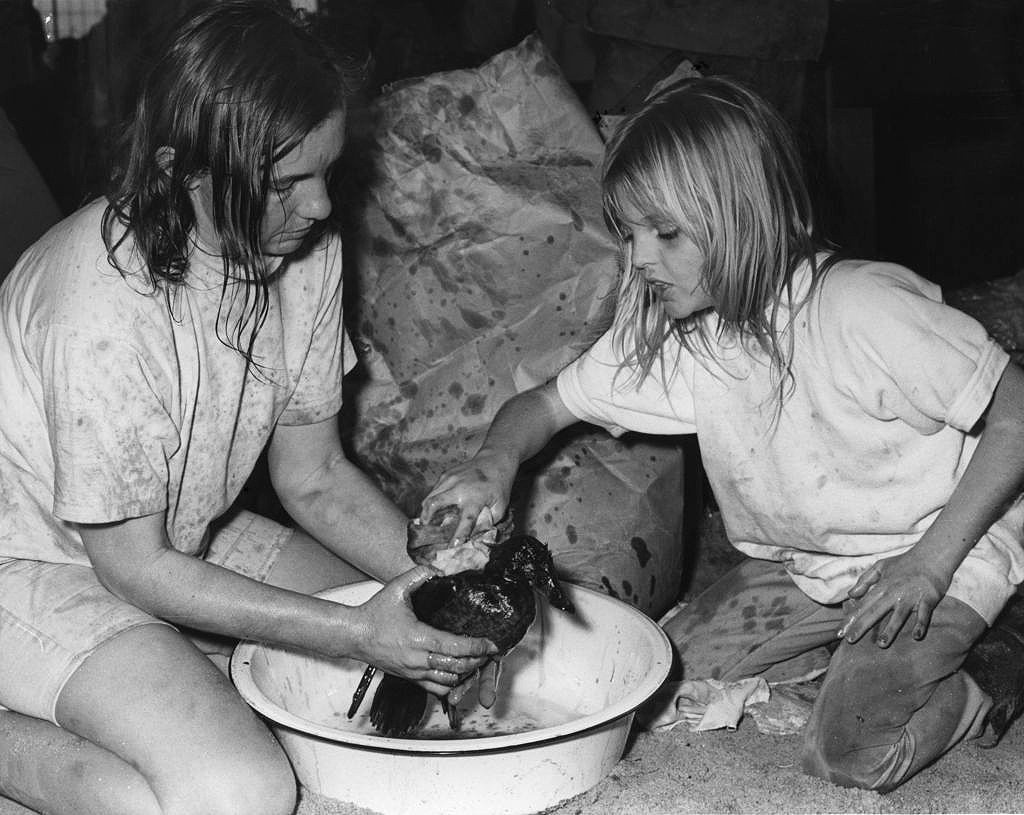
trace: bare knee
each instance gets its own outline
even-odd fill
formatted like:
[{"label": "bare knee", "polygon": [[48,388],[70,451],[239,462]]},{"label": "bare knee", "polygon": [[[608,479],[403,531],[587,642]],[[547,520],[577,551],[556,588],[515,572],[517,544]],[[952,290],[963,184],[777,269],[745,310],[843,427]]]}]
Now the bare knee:
[{"label": "bare knee", "polygon": [[234,750],[195,756],[190,771],[163,775],[158,770],[144,772],[113,753],[70,732],[42,720],[5,711],[0,714],[0,792],[34,810],[58,813],[103,812],[127,815],[292,815],[295,807],[295,780],[285,755],[269,734]]},{"label": "bare knee", "polygon": [[244,755],[212,756],[188,784],[158,792],[162,815],[292,815],[296,806],[296,782],[290,766],[283,752],[279,749],[246,751]]},{"label": "bare knee", "polygon": [[141,803],[130,812],[170,815],[292,815],[295,803],[295,780],[285,754],[266,727],[238,695],[226,677],[182,636],[166,626],[149,625],[127,630],[103,644],[76,671],[58,699],[57,717],[63,727],[117,756],[136,776],[127,786]]}]

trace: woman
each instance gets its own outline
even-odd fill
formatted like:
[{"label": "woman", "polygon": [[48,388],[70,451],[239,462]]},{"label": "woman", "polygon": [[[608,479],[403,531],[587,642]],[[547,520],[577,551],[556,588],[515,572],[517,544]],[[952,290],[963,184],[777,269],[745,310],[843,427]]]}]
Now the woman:
[{"label": "woman", "polygon": [[[10,712],[0,713],[0,792],[41,811],[76,813],[289,813],[295,806],[295,783],[282,750],[225,677],[185,633],[256,639],[365,661],[442,695],[485,660],[492,644],[435,630],[416,621],[407,594],[431,574],[412,566],[405,553],[406,519],[343,455],[337,425],[343,375],[356,362],[341,320],[341,250],[328,228],[330,178],[344,143],[346,71],[323,44],[281,5],[258,0],[232,0],[202,7],[180,25],[144,85],[112,192],[63,221],[26,252],[1,290],[0,381],[6,402],[0,420],[0,489],[4,520],[0,545],[0,701]],[[271,478],[283,505],[301,529],[290,530],[252,514],[228,512],[267,443]],[[368,575],[393,581],[363,606],[351,608],[312,598],[309,593]]]}]

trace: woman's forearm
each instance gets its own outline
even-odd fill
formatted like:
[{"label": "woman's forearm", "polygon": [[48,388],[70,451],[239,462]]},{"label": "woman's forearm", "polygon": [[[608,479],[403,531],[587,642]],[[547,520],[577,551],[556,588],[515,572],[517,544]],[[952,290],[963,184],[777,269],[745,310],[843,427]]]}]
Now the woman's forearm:
[{"label": "woman's forearm", "polygon": [[82,527],[82,536],[98,578],[108,590],[134,606],[171,623],[238,638],[248,638],[300,647],[336,657],[359,651],[357,615],[350,608],[291,591],[267,585],[198,558],[174,550],[165,540],[161,514],[108,525]]}]

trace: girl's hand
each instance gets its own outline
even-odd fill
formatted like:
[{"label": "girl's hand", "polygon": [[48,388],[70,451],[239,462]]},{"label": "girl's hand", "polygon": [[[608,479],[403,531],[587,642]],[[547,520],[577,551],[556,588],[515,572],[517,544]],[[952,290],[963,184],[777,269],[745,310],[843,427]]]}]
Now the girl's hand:
[{"label": "girl's hand", "polygon": [[518,463],[508,457],[497,453],[481,450],[476,456],[447,470],[422,502],[420,516],[427,523],[438,509],[453,505],[458,507],[460,518],[453,534],[453,540],[463,541],[475,532],[481,532],[493,526],[495,522],[503,518],[506,513]]},{"label": "girl's hand", "polygon": [[361,659],[383,671],[415,682],[429,692],[442,697],[475,670],[485,664],[498,650],[489,640],[452,634],[433,628],[419,621],[412,610],[409,597],[413,590],[437,573],[427,567],[417,567],[389,582],[377,594],[356,609],[358,654],[347,654]]},{"label": "girl's hand", "polygon": [[[888,647],[911,616],[915,618],[913,637],[919,641],[926,635],[933,611],[948,589],[952,577],[940,565],[924,563],[911,549],[900,555],[878,561],[864,572],[849,593],[849,597],[860,601],[839,632],[839,636],[854,643],[878,623],[879,628],[874,642],[881,647]],[[884,626],[880,624],[887,615],[888,619]]]}]

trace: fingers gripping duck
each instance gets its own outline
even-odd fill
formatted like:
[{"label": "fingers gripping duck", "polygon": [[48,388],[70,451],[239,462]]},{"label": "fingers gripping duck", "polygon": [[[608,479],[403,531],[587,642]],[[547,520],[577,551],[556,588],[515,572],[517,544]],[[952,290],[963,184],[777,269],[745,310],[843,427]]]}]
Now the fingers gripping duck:
[{"label": "fingers gripping duck", "polygon": [[[571,614],[574,610],[555,573],[552,555],[546,546],[532,536],[513,534],[509,519],[461,543],[451,540],[451,530],[459,518],[456,507],[446,507],[436,512],[427,525],[415,520],[409,523],[408,552],[420,565],[431,565],[446,572],[423,583],[412,592],[410,599],[417,618],[436,628],[467,636],[486,637],[499,649],[491,671],[487,672],[490,684],[481,677],[480,702],[486,708],[494,702],[498,660],[522,640],[537,614],[535,589],[543,594],[553,606]],[[428,705],[427,692],[417,685],[386,673],[373,698],[369,720],[382,735],[397,737],[415,732],[420,726]],[[376,670],[371,666],[364,673],[347,714],[353,718]],[[453,729],[459,728],[457,689],[440,701]]]}]

